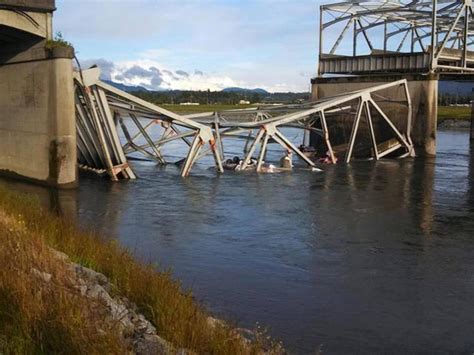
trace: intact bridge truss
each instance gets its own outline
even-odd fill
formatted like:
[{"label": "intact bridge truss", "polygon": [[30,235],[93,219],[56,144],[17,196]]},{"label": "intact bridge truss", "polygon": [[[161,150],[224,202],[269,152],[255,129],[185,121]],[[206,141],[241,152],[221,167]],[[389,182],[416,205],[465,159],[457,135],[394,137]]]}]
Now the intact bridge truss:
[{"label": "intact bridge truss", "polygon": [[318,74],[353,74],[398,72],[423,73],[455,73],[474,72],[474,54],[472,50],[474,43],[473,0],[400,0],[372,1],[356,0],[331,3],[321,6],[319,41],[320,45],[319,52],[320,60]]}]

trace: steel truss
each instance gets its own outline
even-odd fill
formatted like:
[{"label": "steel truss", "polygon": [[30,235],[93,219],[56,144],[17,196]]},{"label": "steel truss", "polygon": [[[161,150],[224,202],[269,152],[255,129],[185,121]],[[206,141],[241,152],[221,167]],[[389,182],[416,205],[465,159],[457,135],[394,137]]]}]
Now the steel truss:
[{"label": "steel truss", "polygon": [[[188,176],[195,162],[208,152],[200,154],[203,147],[207,144],[213,154],[217,170],[223,172],[220,149],[211,127],[196,122],[193,116],[181,116],[133,96],[99,80],[100,71],[97,67],[75,74],[76,107],[76,125],[77,129],[79,165],[83,168],[101,173],[105,172],[114,180],[121,178],[132,179],[136,177],[127,161],[126,154],[137,152],[162,164],[167,163],[161,152],[162,146],[177,140],[181,140],[189,147],[187,155],[182,166],[181,176]],[[163,135],[157,140],[150,137],[149,130],[155,125],[162,125],[165,129]],[[124,121],[128,117],[137,129],[138,133],[132,136]],[[123,147],[120,141],[117,126],[120,126],[127,141]],[[149,120],[149,124],[143,125],[139,118]],[[146,144],[136,143],[140,139],[144,139]]]},{"label": "steel truss", "polygon": [[[474,72],[474,53],[469,50],[474,46],[473,5],[473,0],[380,0],[376,1],[354,0],[320,6],[320,45],[319,53],[320,59],[349,54],[342,52],[341,45],[344,41],[350,41],[352,56],[397,53],[422,53],[429,54],[429,65],[427,69],[431,72]],[[332,36],[337,31],[335,39],[327,39],[328,31]],[[366,47],[369,51],[362,54],[361,47]],[[330,44],[327,49],[325,44]]]},{"label": "steel truss", "polygon": [[[325,99],[317,102],[305,104],[230,111],[201,113],[193,115],[178,115],[115,88],[99,80],[100,70],[95,68],[75,74],[77,145],[79,166],[85,169],[108,175],[115,181],[121,178],[132,179],[137,177],[128,163],[127,154],[138,153],[161,164],[168,163],[162,153],[163,145],[179,140],[188,146],[188,152],[182,166],[181,176],[188,176],[194,163],[209,153],[213,154],[216,171],[223,173],[224,143],[225,138],[240,138],[252,143],[246,145],[242,171],[247,168],[258,147],[260,147],[256,171],[261,172],[269,143],[278,143],[283,149],[292,151],[310,167],[314,167],[315,163],[310,159],[283,134],[282,128],[289,127],[302,129],[305,133],[304,144],[309,132],[314,132],[323,138],[332,162],[336,163],[337,159],[331,141],[331,134],[327,123],[341,113],[350,113],[351,103],[356,103],[351,134],[347,147],[344,161],[348,163],[352,160],[354,146],[360,130],[360,124],[364,116],[370,130],[372,158],[378,160],[395,151],[401,150],[400,156],[414,155],[413,145],[411,141],[411,103],[406,79],[399,81]],[[407,105],[406,130],[399,130],[375,100],[385,90],[393,90],[402,87],[406,101],[402,104]],[[373,127],[372,112],[378,114],[388,126],[395,142],[385,146],[376,136]],[[159,138],[150,134],[151,128],[159,124],[164,130]],[[121,142],[118,130],[122,131],[125,142]],[[138,133],[132,134],[129,128],[131,124]],[[202,148],[207,144],[207,149]]]},{"label": "steel truss", "polygon": [[[351,135],[344,159],[346,163],[350,162],[353,156],[353,149],[360,130],[360,123],[364,115],[370,131],[372,158],[378,160],[400,149],[404,151],[400,156],[414,156],[414,150],[411,138],[411,102],[406,79],[325,99],[311,104],[280,107],[273,109],[258,108],[254,122],[239,121],[241,122],[218,121],[219,135],[223,139],[227,137],[239,137],[245,139],[252,137],[251,132],[257,132],[245,156],[242,168],[246,170],[259,145],[260,149],[257,161],[257,172],[260,172],[266,155],[269,141],[271,140],[279,144],[283,149],[292,151],[311,168],[316,164],[310,159],[284,135],[281,128],[288,127],[298,128],[319,134],[324,140],[333,163],[337,161],[332,145],[328,121],[342,112],[347,111],[350,107],[350,103],[357,102],[357,108],[354,115]],[[376,101],[376,97],[385,90],[395,89],[399,87],[403,88],[407,110],[406,123],[406,131],[400,131],[391,120]],[[375,135],[372,114],[374,110],[390,128],[396,142],[387,146],[382,144]],[[296,111],[272,117],[271,112],[279,110],[298,110]]]}]

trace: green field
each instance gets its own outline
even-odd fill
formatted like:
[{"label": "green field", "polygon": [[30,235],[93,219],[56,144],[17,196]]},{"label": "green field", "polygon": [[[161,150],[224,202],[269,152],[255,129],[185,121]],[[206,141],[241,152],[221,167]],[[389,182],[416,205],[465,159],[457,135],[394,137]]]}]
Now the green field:
[{"label": "green field", "polygon": [[471,118],[471,108],[469,107],[456,107],[444,106],[440,106],[438,109],[438,121],[453,120],[470,120]]},{"label": "green field", "polygon": [[217,112],[227,110],[243,109],[252,108],[256,105],[236,105],[226,104],[204,105],[193,106],[191,105],[178,105],[164,104],[160,106],[176,113],[194,113],[213,112]]}]

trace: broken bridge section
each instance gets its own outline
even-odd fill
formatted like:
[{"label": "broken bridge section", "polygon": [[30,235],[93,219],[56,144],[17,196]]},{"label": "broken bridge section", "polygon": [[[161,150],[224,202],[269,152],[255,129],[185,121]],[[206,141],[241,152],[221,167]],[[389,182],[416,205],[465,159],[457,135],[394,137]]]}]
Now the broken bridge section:
[{"label": "broken bridge section", "polygon": [[[178,142],[186,147],[187,154],[181,161],[181,176],[188,176],[195,163],[208,154],[213,154],[216,173],[224,172],[223,162],[226,158],[226,140],[236,138],[245,140],[245,156],[240,166],[242,171],[249,170],[263,171],[269,145],[275,144],[285,151],[292,151],[303,163],[312,168],[316,167],[318,157],[309,155],[285,133],[287,128],[296,128],[304,132],[302,145],[308,144],[310,135],[319,152],[327,155],[330,163],[339,161],[348,163],[355,158],[378,160],[388,156],[401,157],[415,156],[411,136],[411,100],[406,79],[340,95],[315,102],[298,105],[265,106],[253,109],[201,113],[192,115],[178,115],[120,90],[101,81],[99,68],[94,68],[75,74],[75,84],[78,161],[82,169],[96,172],[100,175],[108,175],[113,181],[137,178],[128,161],[130,154],[138,153],[145,159],[161,164],[169,163],[162,149],[169,145],[176,155],[176,146]],[[387,99],[393,105],[399,105],[397,117],[390,117],[386,110]],[[399,92],[401,98],[395,103],[385,96],[387,92]]]},{"label": "broken bridge section", "polygon": [[[99,80],[100,72],[99,68],[94,68],[76,73],[75,79],[76,121],[78,137],[77,145],[79,166],[83,169],[93,171],[99,174],[107,174],[114,181],[121,179],[136,179],[135,174],[128,163],[127,154],[138,153],[145,158],[164,165],[167,161],[162,152],[163,146],[173,144],[179,141],[187,147],[187,154],[181,162],[182,169],[180,174],[184,177],[189,175],[194,164],[200,159],[209,153],[213,154],[217,172],[223,172],[220,147],[216,142],[217,138],[211,127],[197,122],[193,115],[187,116],[179,115],[129,94]],[[149,133],[155,126],[163,129],[162,135],[157,140]],[[120,140],[119,136],[124,136],[124,143]]]}]

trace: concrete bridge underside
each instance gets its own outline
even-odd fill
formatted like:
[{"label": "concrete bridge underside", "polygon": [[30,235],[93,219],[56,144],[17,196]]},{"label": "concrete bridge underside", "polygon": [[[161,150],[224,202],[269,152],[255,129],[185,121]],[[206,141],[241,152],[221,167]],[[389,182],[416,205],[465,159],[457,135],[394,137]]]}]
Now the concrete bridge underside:
[{"label": "concrete bridge underside", "polygon": [[47,41],[52,39],[52,14],[55,8],[55,0],[0,0],[0,172],[18,177],[30,179],[48,185],[66,187],[75,185],[77,181],[76,164],[76,142],[71,51],[46,49]]}]

